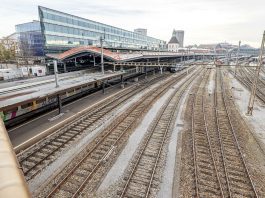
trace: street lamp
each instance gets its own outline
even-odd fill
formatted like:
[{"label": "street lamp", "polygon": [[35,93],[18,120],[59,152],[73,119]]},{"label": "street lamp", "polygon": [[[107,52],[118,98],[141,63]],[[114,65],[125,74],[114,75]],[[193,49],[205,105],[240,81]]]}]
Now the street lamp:
[{"label": "street lamp", "polygon": [[101,34],[100,39],[101,53],[101,71],[104,76],[104,59],[103,55],[104,57],[103,52],[103,43],[105,39],[105,28],[104,31],[104,38]]}]

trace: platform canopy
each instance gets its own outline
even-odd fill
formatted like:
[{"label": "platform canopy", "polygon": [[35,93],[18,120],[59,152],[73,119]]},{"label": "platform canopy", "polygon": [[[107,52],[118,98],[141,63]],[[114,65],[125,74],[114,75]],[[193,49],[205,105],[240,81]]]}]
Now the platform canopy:
[{"label": "platform canopy", "polygon": [[[102,55],[101,54],[101,48],[92,46],[81,46],[83,47],[79,47],[73,48],[60,54],[47,54],[48,57],[57,59],[63,61],[69,59],[74,58],[77,56],[79,56],[85,54],[94,54],[98,56]],[[136,57],[140,57],[143,55],[141,54],[124,54],[116,52],[113,52],[107,49],[103,49],[103,54],[105,59],[112,61],[124,61],[124,60]]]},{"label": "platform canopy", "polygon": [[[158,56],[161,60],[164,58],[176,58],[192,56],[215,56],[215,54],[205,53],[198,53],[190,52],[182,53],[184,52],[156,51],[140,51],[142,50],[132,52],[128,51],[127,53],[121,52],[114,52],[107,49],[103,49],[103,53],[104,59],[105,59],[111,62],[121,62],[138,60],[147,60],[158,59]],[[48,54],[45,56],[63,61],[63,62],[74,58],[81,57],[87,55],[93,55],[97,56],[97,57],[101,55],[101,48],[93,46],[81,46],[83,47],[79,47],[73,48],[69,50],[59,54]]]}]

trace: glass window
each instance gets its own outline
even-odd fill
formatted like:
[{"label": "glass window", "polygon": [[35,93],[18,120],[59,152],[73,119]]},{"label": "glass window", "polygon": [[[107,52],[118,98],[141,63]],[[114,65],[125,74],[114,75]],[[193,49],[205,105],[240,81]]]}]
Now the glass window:
[{"label": "glass window", "polygon": [[63,26],[62,27],[62,32],[66,34],[68,33],[67,28]]},{"label": "glass window", "polygon": [[63,23],[67,23],[67,19],[63,16],[62,15],[61,19]]},{"label": "glass window", "polygon": [[75,29],[74,27],[74,34],[77,35],[78,35],[78,29]]},{"label": "glass window", "polygon": [[73,20],[73,24],[77,26],[78,26],[78,21],[74,19]]},{"label": "glass window", "polygon": [[58,15],[54,15],[54,18],[55,20],[60,22],[60,17]]},{"label": "glass window", "polygon": [[43,12],[43,18],[47,19],[47,13],[45,12]]},{"label": "glass window", "polygon": [[81,21],[80,21],[78,21],[78,26],[81,26],[82,28],[83,24]]},{"label": "glass window", "polygon": [[68,18],[67,17],[67,22],[68,24],[72,24],[73,23],[72,19]]},{"label": "glass window", "polygon": [[73,35],[74,33],[74,29],[72,28],[68,28],[68,33]]}]

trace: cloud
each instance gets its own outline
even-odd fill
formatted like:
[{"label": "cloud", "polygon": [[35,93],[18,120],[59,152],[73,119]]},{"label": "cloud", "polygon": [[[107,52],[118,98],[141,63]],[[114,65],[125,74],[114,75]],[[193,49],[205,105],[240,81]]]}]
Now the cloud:
[{"label": "cloud", "polygon": [[173,28],[185,30],[185,44],[201,43],[227,41],[236,42],[240,39],[246,43],[250,43],[258,47],[260,42],[263,29],[265,29],[265,14],[264,10],[265,4],[265,0],[252,0],[251,3],[247,0],[153,0],[86,0],[78,0],[72,1],[56,0],[25,0],[21,1],[15,0],[1,0],[0,14],[1,20],[0,33],[0,37],[14,32],[14,28],[15,24],[31,21],[38,18],[38,13],[37,6],[40,5],[82,17],[130,30],[140,27],[147,28],[149,35],[168,41],[171,35]]}]

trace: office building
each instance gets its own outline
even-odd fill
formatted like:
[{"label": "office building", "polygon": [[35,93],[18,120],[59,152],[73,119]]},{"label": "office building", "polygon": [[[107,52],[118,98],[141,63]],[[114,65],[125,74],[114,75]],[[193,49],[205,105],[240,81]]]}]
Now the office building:
[{"label": "office building", "polygon": [[110,48],[127,48],[150,49],[154,50],[158,48],[159,44],[164,42],[164,41],[154,38],[146,36],[119,28],[108,25],[90,20],[68,14],[47,8],[39,6],[39,13],[41,28],[42,35],[44,36],[45,46],[45,53],[54,53],[62,51],[75,47],[85,45],[89,45],[100,46],[100,37],[104,37],[104,46]]},{"label": "office building", "polygon": [[182,30],[174,30],[174,33],[176,37],[179,42],[179,47],[184,47],[184,31]]},{"label": "office building", "polygon": [[39,15],[39,21],[16,25],[16,31],[19,35],[19,42],[24,44],[24,49],[26,44],[30,51],[34,50],[32,54],[40,55],[40,54],[44,55],[48,53],[60,53],[75,47],[91,45],[94,46],[100,46],[100,37],[104,37],[104,42],[103,44],[105,48],[124,49],[124,48],[135,49],[158,50],[159,46],[162,48],[166,46],[166,42],[162,40],[147,36],[140,33],[130,31],[119,28],[87,19],[76,16],[40,6],[38,7]]},{"label": "office building", "polygon": [[18,42],[18,49],[19,47],[18,54],[21,56],[25,57],[40,56],[44,56],[44,40],[43,36],[41,32],[40,23],[39,21],[35,21],[27,23],[19,24],[15,26]]},{"label": "office building", "polygon": [[147,36],[147,29],[139,28],[135,29],[134,28],[134,32],[142,35]]}]

